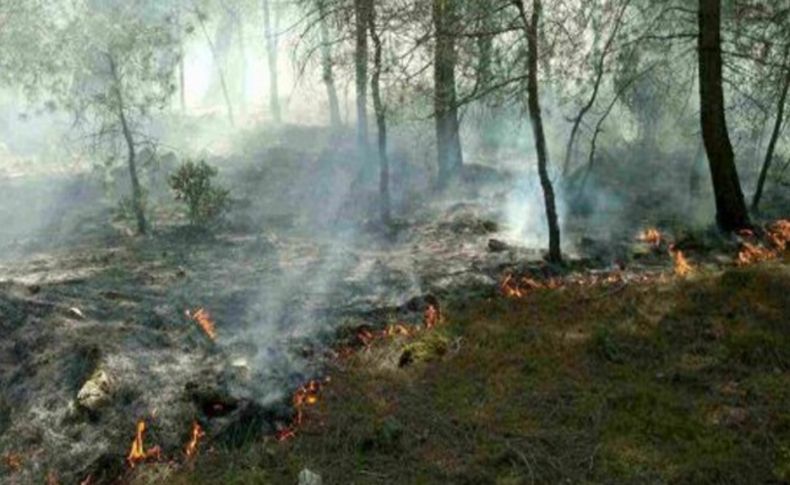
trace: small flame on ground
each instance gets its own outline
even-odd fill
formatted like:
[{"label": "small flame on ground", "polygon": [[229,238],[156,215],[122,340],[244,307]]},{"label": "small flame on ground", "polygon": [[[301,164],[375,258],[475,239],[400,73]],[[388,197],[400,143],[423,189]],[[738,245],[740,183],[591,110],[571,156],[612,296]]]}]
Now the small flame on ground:
[{"label": "small flame on ground", "polygon": [[161,454],[161,450],[157,445],[146,451],[144,444],[144,435],[146,428],[145,420],[138,420],[136,427],[136,433],[135,438],[132,443],[130,451],[127,460],[129,466],[133,468],[137,464],[153,459],[159,460]]},{"label": "small flame on ground", "polygon": [[21,454],[17,453],[7,453],[2,457],[2,461],[4,465],[11,473],[15,473],[21,470],[23,463],[23,458]]},{"label": "small flame on ground", "polygon": [[669,250],[674,262],[674,273],[676,276],[683,277],[687,276],[693,272],[693,268],[686,258],[682,251],[678,249],[673,245]]},{"label": "small flame on ground", "polygon": [[[319,402],[319,395],[324,384],[318,380],[311,380],[303,385],[295,391],[292,399],[292,403],[296,413],[291,423],[276,433],[275,438],[280,442],[295,438],[297,428],[303,424],[304,420],[304,416],[303,411],[305,407],[312,406]],[[328,377],[325,382],[329,381]]]},{"label": "small flame on ground", "polygon": [[205,435],[205,433],[199,423],[196,421],[193,422],[190,440],[187,444],[185,448],[185,454],[187,458],[191,458],[195,456],[197,452],[200,441]]},{"label": "small flame on ground", "polygon": [[424,325],[426,329],[431,329],[435,327],[439,323],[440,319],[440,313],[437,307],[433,304],[429,304],[426,309],[424,313],[423,320]]},{"label": "small flame on ground", "polygon": [[745,266],[773,259],[777,257],[777,253],[769,249],[747,242],[743,242],[736,259],[736,265],[741,266]]},{"label": "small flame on ground", "polygon": [[188,310],[185,313],[187,317],[195,321],[203,331],[212,341],[216,341],[217,337],[216,325],[208,311],[203,308],[199,308],[194,313]]},{"label": "small flame on ground", "polygon": [[658,248],[661,244],[663,237],[661,233],[658,229],[654,228],[648,228],[642,232],[638,235],[637,240],[644,242],[650,245],[655,248]]},{"label": "small flame on ground", "polygon": [[522,298],[527,295],[529,291],[541,288],[549,288],[553,289],[561,286],[561,282],[559,280],[551,279],[547,284],[543,284],[531,278],[525,277],[518,279],[515,278],[512,273],[507,273],[500,284],[500,290],[505,297],[512,298]]},{"label": "small flame on ground", "polygon": [[785,251],[790,243],[790,219],[783,219],[775,222],[768,227],[767,234],[770,241],[777,251]]},{"label": "small flame on ground", "polygon": [[[756,242],[754,243],[746,241],[742,242],[741,246],[736,259],[736,265],[741,266],[745,266],[778,258],[780,257],[782,252],[786,250],[790,241],[790,220],[784,219],[775,222],[766,227],[765,238],[771,247],[766,247]],[[754,232],[749,231],[738,233],[743,237],[751,239],[755,239]]]}]

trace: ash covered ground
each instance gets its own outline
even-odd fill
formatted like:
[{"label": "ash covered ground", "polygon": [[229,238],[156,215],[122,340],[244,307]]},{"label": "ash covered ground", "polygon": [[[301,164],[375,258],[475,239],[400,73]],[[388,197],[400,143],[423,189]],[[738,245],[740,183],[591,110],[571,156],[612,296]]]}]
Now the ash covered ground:
[{"label": "ash covered ground", "polygon": [[[180,459],[193,421],[200,422],[212,442],[233,443],[272,434],[291,419],[290,395],[304,380],[320,374],[329,346],[362,325],[374,327],[396,320],[414,324],[421,322],[426,297],[459,299],[493,292],[502,271],[519,263],[540,260],[540,251],[521,247],[505,225],[505,216],[489,198],[502,196],[502,185],[488,188],[478,181],[449,198],[425,202],[388,230],[366,222],[376,196],[354,188],[361,174],[351,164],[318,158],[300,167],[303,178],[289,166],[287,177],[252,164],[223,160],[222,179],[229,186],[240,187],[226,223],[212,233],[189,229],[173,207],[161,203],[153,237],[129,237],[122,219],[112,220],[112,206],[100,204],[102,189],[92,175],[40,175],[8,179],[6,193],[11,199],[15,191],[67,192],[70,205],[62,207],[58,216],[7,239],[0,274],[0,309],[3,338],[0,342],[0,454],[8,460],[3,480],[22,483],[40,480],[55,470],[61,483],[75,483],[87,477],[110,479],[122,473],[137,420],[147,422],[146,443],[159,445],[167,458]],[[185,312],[205,308],[216,323],[217,339],[211,340]],[[332,198],[326,200],[311,183],[320,167]],[[52,208],[17,206],[10,215],[23,220],[26,212]],[[162,188],[161,202],[169,196]]]}]

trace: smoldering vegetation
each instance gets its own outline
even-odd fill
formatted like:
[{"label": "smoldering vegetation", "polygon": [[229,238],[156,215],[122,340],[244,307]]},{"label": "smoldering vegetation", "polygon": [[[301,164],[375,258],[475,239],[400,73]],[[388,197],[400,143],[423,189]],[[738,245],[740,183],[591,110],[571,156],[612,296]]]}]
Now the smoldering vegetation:
[{"label": "smoldering vegetation", "polygon": [[[576,33],[576,45],[548,27],[541,35],[540,136],[527,85],[528,17],[508,1],[488,10],[479,2],[460,2],[445,13],[437,2],[295,1],[37,2],[0,2],[0,12],[14,21],[1,28],[10,55],[0,55],[6,73],[0,106],[0,383],[0,478],[30,484],[53,476],[62,483],[112,482],[139,462],[127,458],[137,422],[147,422],[146,443],[160,445],[165,457],[180,461],[194,421],[217,446],[242,446],[277,434],[295,420],[292,391],[322,373],[341,347],[358,345],[358,329],[381,328],[394,321],[418,327],[430,305],[492,297],[508,271],[548,278],[574,271],[600,271],[644,263],[644,247],[633,247],[637,232],[656,226],[682,240],[735,248],[739,242],[712,229],[717,209],[700,133],[696,73],[675,71],[688,52],[672,44],[642,38],[657,22],[672,35],[672,15],[620,0],[593,8],[575,2],[545,11],[547,27],[565,18]],[[731,129],[744,192],[754,193],[771,133],[768,116],[757,118],[747,95],[727,92],[740,102]],[[786,135],[775,146],[758,218],[775,219],[788,213]],[[553,232],[546,185],[552,189],[564,263],[545,253]],[[652,254],[649,265],[668,265],[670,259]],[[538,156],[545,142],[548,159]]]}]

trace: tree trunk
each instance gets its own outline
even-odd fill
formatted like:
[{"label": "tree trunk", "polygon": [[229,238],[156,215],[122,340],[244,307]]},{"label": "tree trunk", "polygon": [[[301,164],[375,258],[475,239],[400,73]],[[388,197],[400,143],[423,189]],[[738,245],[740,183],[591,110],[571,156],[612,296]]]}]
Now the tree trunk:
[{"label": "tree trunk", "polygon": [[240,70],[241,70],[238,89],[239,89],[239,95],[238,99],[239,105],[239,111],[242,118],[245,118],[247,113],[246,97],[247,87],[247,70],[248,68],[245,36],[244,29],[244,23],[236,11],[235,16],[237,28],[239,44],[239,54],[241,58],[241,63]]},{"label": "tree trunk", "polygon": [[270,97],[270,108],[272,112],[272,120],[279,125],[282,121],[281,107],[279,101],[279,92],[277,68],[278,63],[277,52],[278,47],[277,42],[277,34],[272,25],[271,17],[270,0],[263,0],[262,7],[263,7],[264,27],[265,31],[267,59],[269,71],[270,85],[269,93]]},{"label": "tree trunk", "polygon": [[121,125],[122,131],[127,147],[128,154],[127,159],[130,177],[132,192],[132,202],[136,218],[138,234],[145,235],[147,231],[147,226],[144,209],[142,190],[139,181],[136,164],[136,152],[134,138],[126,116],[125,105],[120,79],[115,61],[110,55],[108,57],[111,73],[114,83],[114,90],[116,95],[118,119]]},{"label": "tree trunk", "polygon": [[181,47],[179,62],[179,84],[180,106],[182,112],[186,112],[186,102],[185,79],[185,62],[184,57],[185,53],[183,47]]},{"label": "tree trunk", "polygon": [[380,209],[382,222],[386,225],[391,222],[391,207],[389,183],[389,161],[387,151],[387,135],[386,114],[381,95],[380,81],[382,70],[382,42],[376,28],[375,10],[372,9],[369,16],[370,24],[370,33],[374,48],[374,68],[371,83],[373,101],[378,133],[378,150],[380,166]]},{"label": "tree trunk", "polygon": [[185,63],[184,34],[184,27],[182,21],[182,12],[180,8],[177,12],[177,22],[179,34],[178,70],[179,80],[179,96],[180,106],[182,113],[186,113],[185,72]]},{"label": "tree trunk", "polygon": [[538,72],[538,28],[542,6],[540,0],[533,0],[533,9],[531,21],[531,27],[528,33],[528,60],[529,64],[528,91],[530,117],[535,139],[538,158],[538,167],[540,180],[544,195],[546,212],[549,234],[549,261],[557,263],[562,261],[560,242],[560,232],[556,207],[554,190],[548,172],[549,155],[545,136],[539,99]]},{"label": "tree trunk", "polygon": [[463,164],[462,150],[460,140],[455,78],[456,53],[455,42],[456,31],[458,26],[457,6],[453,0],[433,0],[433,19],[435,31],[434,72],[434,105],[437,141],[438,175],[437,188],[442,189],[447,187],[451,180],[459,175]]},{"label": "tree trunk", "polygon": [[223,97],[226,107],[227,113],[231,126],[235,126],[235,119],[233,109],[228,90],[223,66],[215,45],[208,33],[203,17],[200,14],[196,16],[198,20],[207,43],[208,43],[217,72]]},{"label": "tree trunk", "polygon": [[368,38],[367,38],[370,10],[370,0],[354,0],[356,41],[354,57],[355,66],[356,94],[357,124],[357,140],[358,146],[362,151],[367,150],[369,142],[367,108],[368,56]]},{"label": "tree trunk", "polygon": [[712,178],[717,213],[716,218],[718,226],[722,231],[730,232],[751,227],[735,164],[733,149],[730,141],[726,123],[724,97],[722,83],[721,26],[721,0],[699,0],[698,22],[699,28],[698,45],[702,134]]},{"label": "tree trunk", "polygon": [[559,226],[554,191],[548,171],[549,157],[545,135],[539,99],[538,68],[539,55],[538,36],[542,6],[540,0],[533,0],[531,20],[527,21],[526,11],[523,0],[516,0],[520,5],[520,9],[526,30],[528,46],[528,108],[534,135],[537,154],[539,176],[544,195],[545,206],[549,236],[549,261],[557,263],[562,262]]},{"label": "tree trunk", "polygon": [[[759,213],[759,206],[767,176],[771,166],[777,141],[781,132],[784,116],[784,112],[788,94],[790,87],[790,66],[785,66],[785,71],[784,81],[778,104],[777,115],[765,157],[759,176],[755,192],[752,201],[751,208],[754,213]],[[790,49],[789,45],[785,51],[785,60],[787,60]]]},{"label": "tree trunk", "polygon": [[330,126],[333,132],[337,132],[342,125],[339,102],[334,79],[333,66],[332,51],[331,47],[325,0],[318,0],[318,8],[320,19],[321,53],[322,76],[327,92],[328,100],[329,104]]}]

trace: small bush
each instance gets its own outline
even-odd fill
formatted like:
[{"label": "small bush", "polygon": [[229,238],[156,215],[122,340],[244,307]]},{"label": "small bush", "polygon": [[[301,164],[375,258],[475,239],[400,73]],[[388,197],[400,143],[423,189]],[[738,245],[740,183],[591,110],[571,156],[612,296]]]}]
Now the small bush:
[{"label": "small bush", "polygon": [[218,174],[217,169],[207,164],[203,161],[197,162],[188,161],[180,166],[176,172],[169,178],[169,185],[175,192],[176,200],[184,202],[187,206],[189,220],[192,225],[205,227],[218,221],[229,206],[229,190],[212,185],[212,178]]}]

